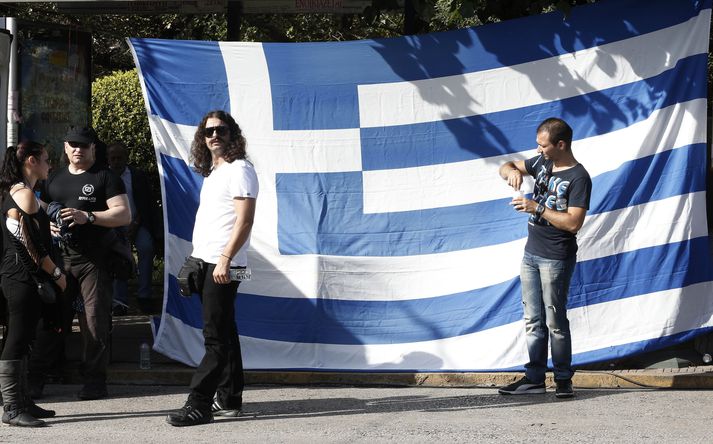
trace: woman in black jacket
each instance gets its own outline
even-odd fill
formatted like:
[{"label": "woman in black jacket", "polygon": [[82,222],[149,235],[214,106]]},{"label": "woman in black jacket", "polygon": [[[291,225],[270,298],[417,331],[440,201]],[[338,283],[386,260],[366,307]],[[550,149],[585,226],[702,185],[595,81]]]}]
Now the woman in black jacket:
[{"label": "woman in black jacket", "polygon": [[0,177],[0,195],[2,199],[1,223],[3,244],[0,271],[2,289],[7,302],[8,324],[7,335],[0,359],[0,386],[4,407],[2,422],[11,425],[31,427],[44,426],[45,422],[39,419],[54,416],[55,412],[38,407],[31,400],[27,386],[27,361],[31,344],[42,310],[42,300],[52,296],[53,281],[63,292],[66,286],[66,280],[63,272],[54,262],[49,254],[52,245],[49,218],[40,205],[33,190],[38,181],[46,179],[49,171],[48,153],[40,143],[28,141],[6,149]]}]

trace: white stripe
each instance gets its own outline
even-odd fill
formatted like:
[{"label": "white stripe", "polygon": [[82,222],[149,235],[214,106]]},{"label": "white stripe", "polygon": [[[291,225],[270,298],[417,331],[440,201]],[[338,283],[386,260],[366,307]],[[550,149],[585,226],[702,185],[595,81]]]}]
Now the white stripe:
[{"label": "white stripe", "polygon": [[[358,129],[288,131],[274,131],[270,79],[267,63],[261,44],[249,45],[241,43],[220,43],[228,79],[231,113],[243,130],[246,138],[248,156],[255,166],[260,186],[260,191],[252,233],[251,244],[258,244],[262,246],[261,254],[270,260],[279,256],[277,233],[277,215],[276,174],[281,173],[361,171],[361,149]],[[316,275],[312,280],[317,281]]]},{"label": "white stripe", "polygon": [[154,147],[162,154],[181,159],[188,165],[190,165],[190,149],[194,136],[196,130],[196,126],[192,126],[177,124],[164,120],[153,114],[148,115]]},{"label": "white stripe", "polygon": [[205,353],[204,340],[201,329],[194,328],[186,324],[179,319],[171,315],[167,314],[164,307],[161,318],[160,326],[154,341],[154,350],[172,359],[195,367],[199,364]]},{"label": "white stripe", "polygon": [[[407,211],[463,205],[510,197],[513,191],[498,174],[499,167],[507,160],[519,160],[536,155],[535,149],[518,153],[460,162],[399,169],[363,171],[364,203],[364,212],[368,214]],[[694,143],[706,143],[706,98],[676,104],[653,112],[649,118],[616,131],[575,141],[572,146],[575,156],[585,167],[592,177],[616,169],[626,162]],[[531,192],[533,182],[529,180],[522,188]]]},{"label": "white stripe", "polygon": [[711,9],[704,9],[698,16],[678,25],[628,39],[546,59],[485,71],[425,80],[357,86],[361,127],[377,127],[437,121],[485,114],[555,101],[625,84],[657,75],[671,68],[681,59],[688,56],[707,52]]},{"label": "white stripe", "polygon": [[578,237],[579,249],[577,255],[579,261],[589,260],[641,249],[707,236],[708,232],[706,221],[706,192],[702,191],[689,194],[677,196],[587,217]]},{"label": "white stripe", "polygon": [[192,243],[181,238],[167,231],[165,235],[166,236],[167,242],[170,248],[166,251],[164,269],[176,277],[185,260],[192,253]]},{"label": "white stripe", "polygon": [[[385,257],[318,256],[312,255],[286,256],[263,254],[260,242],[253,242],[248,253],[253,279],[240,285],[240,292],[268,296],[303,298],[322,298],[346,300],[411,300],[459,293],[497,284],[519,276],[519,266],[526,239],[519,239],[509,243],[453,252],[415,256]],[[706,236],[705,191],[673,197],[587,217],[578,237],[579,248],[578,261],[595,259],[626,252]],[[167,259],[166,270],[175,276],[191,248],[188,242],[169,234],[170,253]]]},{"label": "white stripe", "polygon": [[[241,345],[245,367],[249,369],[282,368],[314,368],[344,370],[359,369],[382,370],[477,370],[500,369],[524,365],[527,361],[523,321],[463,336],[423,342],[376,345],[343,345],[295,343],[266,340],[241,336]],[[711,281],[679,289],[667,290],[568,310],[573,340],[573,353],[583,353],[609,347],[658,338],[712,325],[713,300],[710,296],[713,286]],[[671,313],[677,313],[676,322],[672,322]]]}]

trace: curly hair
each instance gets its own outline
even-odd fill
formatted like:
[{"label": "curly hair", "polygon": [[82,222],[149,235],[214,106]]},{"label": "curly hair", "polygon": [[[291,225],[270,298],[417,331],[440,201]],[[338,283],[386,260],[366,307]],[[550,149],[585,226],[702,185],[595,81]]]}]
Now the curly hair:
[{"label": "curly hair", "polygon": [[11,146],[6,149],[2,166],[0,173],[0,193],[7,192],[14,184],[25,181],[22,168],[26,158],[33,157],[40,159],[42,154],[45,149],[43,145],[37,142],[31,141],[22,141],[16,146]]},{"label": "curly hair", "polygon": [[201,121],[195,133],[193,141],[191,145],[191,160],[196,171],[204,177],[208,177],[212,170],[212,158],[211,153],[205,141],[205,131],[206,123],[209,118],[216,118],[228,125],[230,132],[230,140],[222,155],[225,161],[230,163],[237,159],[246,159],[246,141],[239,126],[230,114],[221,110],[215,110],[206,114]]}]

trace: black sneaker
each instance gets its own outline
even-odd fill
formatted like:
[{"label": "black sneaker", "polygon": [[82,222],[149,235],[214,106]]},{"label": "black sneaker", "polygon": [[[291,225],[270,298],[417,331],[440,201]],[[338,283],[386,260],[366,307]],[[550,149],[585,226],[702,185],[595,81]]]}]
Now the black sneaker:
[{"label": "black sneaker", "polygon": [[216,397],[213,401],[213,403],[211,407],[211,411],[213,415],[217,416],[226,417],[237,417],[241,415],[241,409],[232,409],[224,408],[220,403]]},{"label": "black sneaker", "polygon": [[127,306],[123,304],[117,303],[117,305],[114,305],[112,309],[112,316],[115,317],[120,317],[127,316],[128,314],[128,306]]},{"label": "black sneaker", "polygon": [[209,409],[203,410],[189,404],[187,404],[179,410],[166,416],[166,421],[173,426],[179,427],[184,426],[191,426],[212,423],[214,420],[213,415]]},{"label": "black sneaker", "polygon": [[499,394],[511,395],[534,394],[542,394],[546,392],[545,386],[544,382],[538,384],[531,381],[526,377],[521,378],[521,379],[498,390]]},{"label": "black sneaker", "polygon": [[555,396],[558,398],[570,398],[574,396],[574,393],[572,383],[570,378],[565,380],[555,380],[556,386]]}]

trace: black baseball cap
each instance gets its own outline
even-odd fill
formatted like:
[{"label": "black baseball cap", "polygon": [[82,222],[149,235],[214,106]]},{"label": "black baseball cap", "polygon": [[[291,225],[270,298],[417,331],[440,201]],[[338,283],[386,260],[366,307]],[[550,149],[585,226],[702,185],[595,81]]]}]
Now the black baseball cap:
[{"label": "black baseball cap", "polygon": [[90,127],[87,126],[83,127],[73,126],[69,128],[69,129],[64,139],[67,142],[77,142],[86,144],[90,144],[95,142],[97,137],[95,131]]}]

